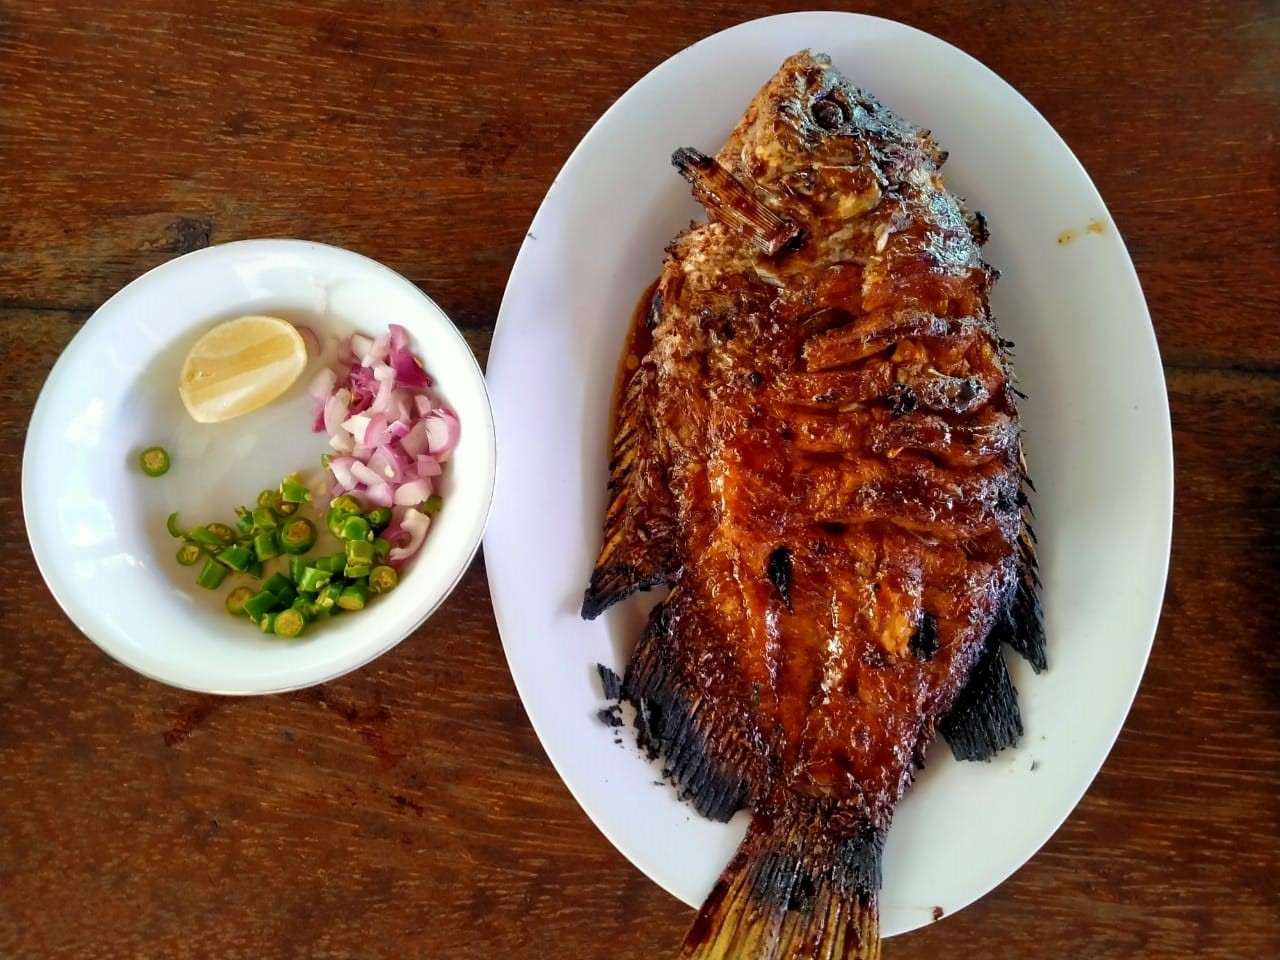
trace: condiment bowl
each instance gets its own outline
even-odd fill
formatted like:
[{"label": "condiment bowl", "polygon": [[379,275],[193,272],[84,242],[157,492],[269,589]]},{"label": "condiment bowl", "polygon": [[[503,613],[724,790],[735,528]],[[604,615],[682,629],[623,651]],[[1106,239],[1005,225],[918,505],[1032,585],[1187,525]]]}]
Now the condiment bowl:
[{"label": "condiment bowl", "polygon": [[[369,258],[335,247],[301,240],[265,239],[222,244],[177,258],[131,282],[92,315],[53,366],[33,412],[23,455],[22,504],[34,558],[54,597],[77,627],[110,656],[139,673],[177,687],[224,694],[255,694],[299,688],[330,680],[371,661],[417,630],[454,588],[477,552],[489,513],[496,473],[496,440],[484,377],[466,341],[442,310],[409,280]],[[461,437],[439,480],[443,504],[419,553],[407,562],[398,586],[363,609],[318,622],[297,640],[264,635],[246,620],[234,618],[223,608],[226,589],[202,590],[193,568],[178,565],[165,518],[177,511],[182,523],[234,522],[236,505],[253,505],[258,493],[292,472],[319,478],[328,435],[311,431],[315,408],[306,388],[322,361],[315,350],[302,377],[273,404],[223,423],[198,424],[187,413],[177,393],[179,367],[195,339],[219,321],[254,313],[275,315],[312,330],[320,342],[358,330],[373,336],[401,323],[433,382],[433,394],[460,417]],[[172,467],[162,477],[149,477],[138,466],[139,451],[158,444],[170,452]]]}]

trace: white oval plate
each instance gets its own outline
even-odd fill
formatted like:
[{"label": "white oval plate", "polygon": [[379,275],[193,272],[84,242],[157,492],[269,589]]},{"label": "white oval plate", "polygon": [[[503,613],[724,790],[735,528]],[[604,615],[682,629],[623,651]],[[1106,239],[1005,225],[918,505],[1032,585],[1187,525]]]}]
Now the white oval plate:
[{"label": "white oval plate", "polygon": [[1145,666],[1163,595],[1171,531],[1172,457],[1167,402],[1157,347],[1139,284],[1116,227],[1084,170],[1046,121],[1014,90],[974,59],[929,35],[890,21],[841,13],[800,13],[750,22],[703,40],[654,69],[613,105],[583,139],[548,192],[514,266],[491,347],[488,374],[503,458],[522,469],[501,476],[485,552],[494,606],[512,673],[536,732],[565,783],[605,835],[646,874],[689,905],[699,905],[743,834],[744,814],[726,827],[699,819],[635,752],[628,728],[622,748],[594,715],[602,700],[592,667],[599,660],[621,671],[639,636],[645,601],[632,601],[591,624],[578,618],[579,603],[599,544],[604,509],[611,391],[625,332],[638,296],[659,272],[664,246],[681,227],[703,215],[668,161],[674,148],[687,145],[715,153],[755,92],[790,54],[805,47],[828,53],[847,77],[913,122],[930,128],[951,157],[944,169],[952,188],[988,217],[993,238],[983,254],[1004,273],[992,299],[1004,335],[1016,342],[1028,459],[1034,480],[1051,669],[1037,678],[1023,662],[1012,663],[1027,731],[1020,745],[986,764],[957,764],[943,743],[900,808],[885,849],[881,931],[888,937],[928,923],[936,906],[951,914],[995,887],[1030,857],[1068,815],[1099,769],[1123,723]]},{"label": "white oval plate", "polygon": [[[54,596],[76,625],[108,654],[144,675],[184,688],[228,694],[263,693],[320,683],[360,666],[394,646],[431,614],[460,578],[479,545],[491,503],[496,461],[492,416],[483,378],[469,346],[443,312],[411,282],[367,257],[331,246],[299,240],[249,240],[210,247],[165,263],[126,286],[92,315],[56,362],[36,404],[24,449],[22,495],[28,533],[38,566]],[[185,524],[234,520],[233,509],[292,471],[317,472],[328,437],[309,431],[313,414],[307,386],[319,363],[313,355],[304,374],[281,398],[253,413],[219,424],[198,424],[189,417],[177,393],[179,366],[194,341],[215,322],[251,312],[273,314],[314,327],[320,339],[357,329],[376,334],[393,322],[403,324],[434,382],[433,392],[458,413],[463,433],[440,482],[446,503],[396,589],[359,614],[335,619],[292,643],[269,638],[225,614],[223,589],[208,592],[195,586],[196,569],[177,566],[164,519],[175,510]],[[137,452],[157,443],[172,453],[172,468],[161,478],[147,478],[137,466]]]}]

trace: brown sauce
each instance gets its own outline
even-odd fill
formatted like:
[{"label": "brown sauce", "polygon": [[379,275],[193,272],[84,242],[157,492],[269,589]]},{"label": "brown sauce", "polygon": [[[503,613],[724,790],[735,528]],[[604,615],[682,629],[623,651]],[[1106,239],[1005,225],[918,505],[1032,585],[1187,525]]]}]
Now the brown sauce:
[{"label": "brown sauce", "polygon": [[1101,234],[1105,232],[1105,225],[1100,221],[1095,218],[1090,220],[1083,230],[1077,229],[1069,229],[1061,231],[1057,238],[1058,245],[1065,245],[1075,241],[1084,233]]},{"label": "brown sauce", "polygon": [[611,423],[616,423],[623,394],[632,376],[639,367],[641,361],[652,347],[652,334],[646,322],[651,300],[660,280],[660,276],[647,287],[639,298],[631,316],[629,327],[620,356],[612,394],[611,409]]}]

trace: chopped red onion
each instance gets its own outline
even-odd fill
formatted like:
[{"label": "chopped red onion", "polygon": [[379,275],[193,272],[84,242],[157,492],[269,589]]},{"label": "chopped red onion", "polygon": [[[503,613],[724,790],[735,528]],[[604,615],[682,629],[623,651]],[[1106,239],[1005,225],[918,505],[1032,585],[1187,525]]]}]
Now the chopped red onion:
[{"label": "chopped red onion", "polygon": [[394,504],[398,506],[415,506],[420,504],[433,494],[434,489],[431,479],[424,477],[420,477],[401,484],[396,490],[394,496]]},{"label": "chopped red onion", "polygon": [[397,384],[401,386],[416,389],[422,389],[430,386],[430,381],[414,356],[409,352],[392,348],[390,355],[390,365],[394,370]]},{"label": "chopped red onion", "polygon": [[315,376],[309,386],[308,391],[311,397],[323,401],[332,393],[336,380],[336,373],[334,369],[327,367],[320,370]]},{"label": "chopped red onion", "polygon": [[295,328],[299,333],[303,340],[309,356],[313,358],[317,357],[321,352],[321,344],[319,338],[314,329],[307,325],[303,324],[294,324]]},{"label": "chopped red onion", "polygon": [[407,544],[403,546],[393,546],[388,557],[393,561],[401,561],[413,556],[421,546],[432,518],[413,507],[404,510],[401,520],[401,528],[409,534],[409,539]]},{"label": "chopped red onion", "polygon": [[460,426],[456,416],[446,408],[437,408],[426,421],[429,453],[442,461],[446,459],[459,440]]},{"label": "chopped red onion", "polygon": [[364,493],[364,498],[371,506],[392,507],[394,502],[395,490],[394,485],[388,482],[380,482],[368,486]]},{"label": "chopped red onion", "polygon": [[356,333],[328,350],[333,365],[317,374],[308,389],[318,405],[313,429],[329,433],[329,443],[338,454],[330,458],[331,498],[350,491],[369,505],[392,508],[392,522],[381,534],[392,546],[389,559],[396,565],[414,555],[420,547],[432,519],[418,508],[434,493],[442,467],[461,438],[458,416],[426,392],[432,383],[420,359],[411,352],[408,331],[393,323],[385,334],[373,338]]},{"label": "chopped red onion", "polygon": [[386,413],[380,411],[376,411],[371,414],[362,442],[364,446],[378,447],[386,443],[389,438]]},{"label": "chopped red onion", "polygon": [[347,356],[353,359],[360,359],[363,364],[362,358],[368,353],[373,343],[373,339],[358,333],[352,334],[347,343]]},{"label": "chopped red onion", "polygon": [[371,467],[367,464],[358,460],[354,460],[350,467],[352,475],[358,482],[368,485],[374,485],[385,482],[385,478],[381,476]]},{"label": "chopped red onion", "polygon": [[329,460],[329,468],[333,475],[336,482],[341,486],[348,489],[352,488],[358,483],[352,471],[352,465],[357,462],[353,456],[335,456]]},{"label": "chopped red onion", "polygon": [[428,443],[427,423],[425,419],[415,421],[401,441],[401,446],[409,456],[417,457],[427,453],[429,444]]}]

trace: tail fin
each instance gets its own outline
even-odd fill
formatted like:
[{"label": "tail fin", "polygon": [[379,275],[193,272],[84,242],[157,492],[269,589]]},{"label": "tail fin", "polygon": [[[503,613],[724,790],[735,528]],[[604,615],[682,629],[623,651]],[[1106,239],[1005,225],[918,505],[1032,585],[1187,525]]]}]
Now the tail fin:
[{"label": "tail fin", "polygon": [[865,822],[855,827],[852,836],[833,836],[833,822],[826,811],[790,809],[774,816],[756,812],[741,846],[706,900],[685,939],[679,960],[783,960],[794,957],[842,960],[878,960],[880,953],[878,898],[883,833]]}]

